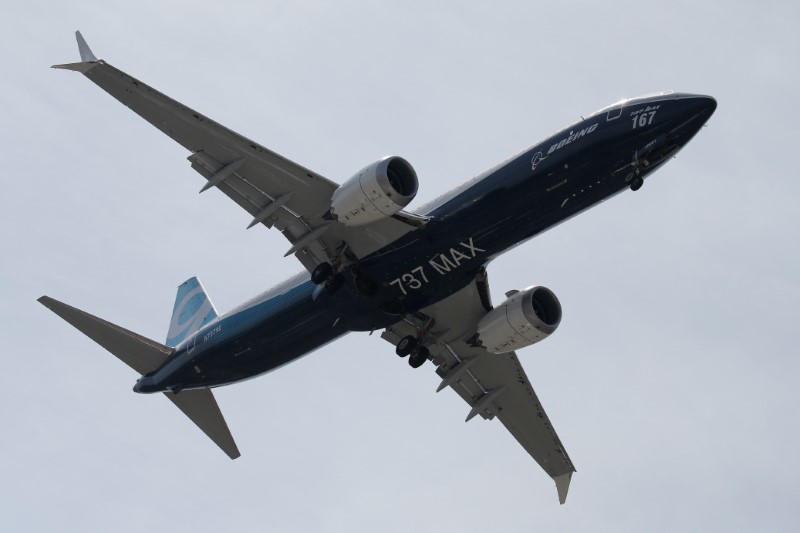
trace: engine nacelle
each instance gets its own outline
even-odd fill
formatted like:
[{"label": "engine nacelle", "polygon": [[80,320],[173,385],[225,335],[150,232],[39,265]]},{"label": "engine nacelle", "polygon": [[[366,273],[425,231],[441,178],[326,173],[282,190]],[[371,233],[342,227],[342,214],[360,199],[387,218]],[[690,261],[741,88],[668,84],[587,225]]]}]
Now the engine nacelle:
[{"label": "engine nacelle", "polygon": [[333,194],[331,202],[331,214],[340,222],[348,226],[357,226],[367,224],[396,214],[412,201],[418,191],[418,181],[415,170],[405,159],[395,156],[388,156],[366,167],[339,186]]},{"label": "engine nacelle", "polygon": [[559,325],[562,314],[560,302],[552,291],[543,286],[533,286],[511,295],[500,305],[494,308],[479,321],[477,329],[479,342],[491,353],[505,353],[537,343],[553,333]]}]

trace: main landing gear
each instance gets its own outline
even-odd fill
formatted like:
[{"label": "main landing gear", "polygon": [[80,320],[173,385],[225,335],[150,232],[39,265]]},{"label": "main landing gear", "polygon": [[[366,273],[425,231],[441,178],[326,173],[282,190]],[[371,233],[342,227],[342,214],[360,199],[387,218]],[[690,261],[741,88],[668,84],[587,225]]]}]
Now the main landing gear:
[{"label": "main landing gear", "polygon": [[417,338],[411,335],[401,338],[396,347],[396,354],[401,357],[409,356],[409,365],[413,368],[418,368],[427,360],[430,354],[428,348],[423,345],[419,345]]},{"label": "main landing gear", "polygon": [[[327,292],[332,293],[336,292],[345,282],[345,275],[341,272],[336,272],[335,268],[328,262],[324,262],[317,265],[311,274],[311,279],[314,284],[319,285],[324,284]],[[351,267],[350,271],[352,274],[354,286],[361,295],[368,296],[373,296],[378,293],[379,289],[378,284],[365,274],[359,272],[356,267]]]},{"label": "main landing gear", "polygon": [[343,274],[335,272],[332,265],[327,262],[322,262],[311,272],[311,279],[314,284],[319,285],[324,284],[327,292],[330,293],[336,292],[343,284],[345,280]]}]

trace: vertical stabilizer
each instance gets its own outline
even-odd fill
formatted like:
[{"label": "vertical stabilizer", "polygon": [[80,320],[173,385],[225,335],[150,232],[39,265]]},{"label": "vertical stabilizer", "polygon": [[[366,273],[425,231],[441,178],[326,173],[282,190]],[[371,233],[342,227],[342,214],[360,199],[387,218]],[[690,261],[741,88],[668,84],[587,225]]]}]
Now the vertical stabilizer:
[{"label": "vertical stabilizer", "polygon": [[197,277],[192,277],[177,288],[178,289],[166,341],[166,345],[175,347],[204,325],[216,318],[218,314]]}]

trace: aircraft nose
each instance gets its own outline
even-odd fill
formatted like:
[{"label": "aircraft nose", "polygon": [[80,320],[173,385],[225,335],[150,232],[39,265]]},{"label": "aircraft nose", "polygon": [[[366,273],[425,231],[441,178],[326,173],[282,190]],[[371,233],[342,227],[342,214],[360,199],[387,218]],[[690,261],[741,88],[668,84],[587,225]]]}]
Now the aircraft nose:
[{"label": "aircraft nose", "polygon": [[705,121],[715,112],[717,106],[717,102],[715,98],[705,95],[696,95],[693,94],[685,96],[687,101],[688,99],[689,107],[693,113],[703,113]]}]

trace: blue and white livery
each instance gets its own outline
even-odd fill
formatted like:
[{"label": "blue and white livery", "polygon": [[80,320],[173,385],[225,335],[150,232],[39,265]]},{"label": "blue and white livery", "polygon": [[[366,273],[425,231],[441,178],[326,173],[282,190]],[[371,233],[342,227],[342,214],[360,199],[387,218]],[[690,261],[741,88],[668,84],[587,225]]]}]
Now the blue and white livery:
[{"label": "blue and white livery", "polygon": [[596,112],[412,212],[407,209],[418,191],[417,175],[409,162],[395,155],[378,159],[339,184],[303,167],[226,128],[95,57],[78,32],[81,62],[55,66],[81,73],[187,150],[190,166],[207,181],[200,191],[218,190],[248,212],[248,228],[260,225],[279,230],[290,242],[285,255],[294,255],[306,270],[227,313],[219,315],[196,277],[179,286],[165,344],[158,343],[46,296],[38,300],[138,372],[134,392],[164,394],[233,459],[240,454],[210,389],[240,381],[278,368],[349,332],[382,330],[382,335],[414,369],[429,361],[441,379],[437,392],[449,387],[469,405],[466,418],[498,419],[555,483],[560,503],[564,503],[574,467],[514,351],[541,341],[556,331],[562,319],[561,304],[553,291],[540,285],[507,292],[505,300],[494,305],[489,294],[487,267],[493,258],[618,193],[639,189],[647,178],[688,143],[716,110],[716,100],[707,96],[668,92],[621,101]]}]

